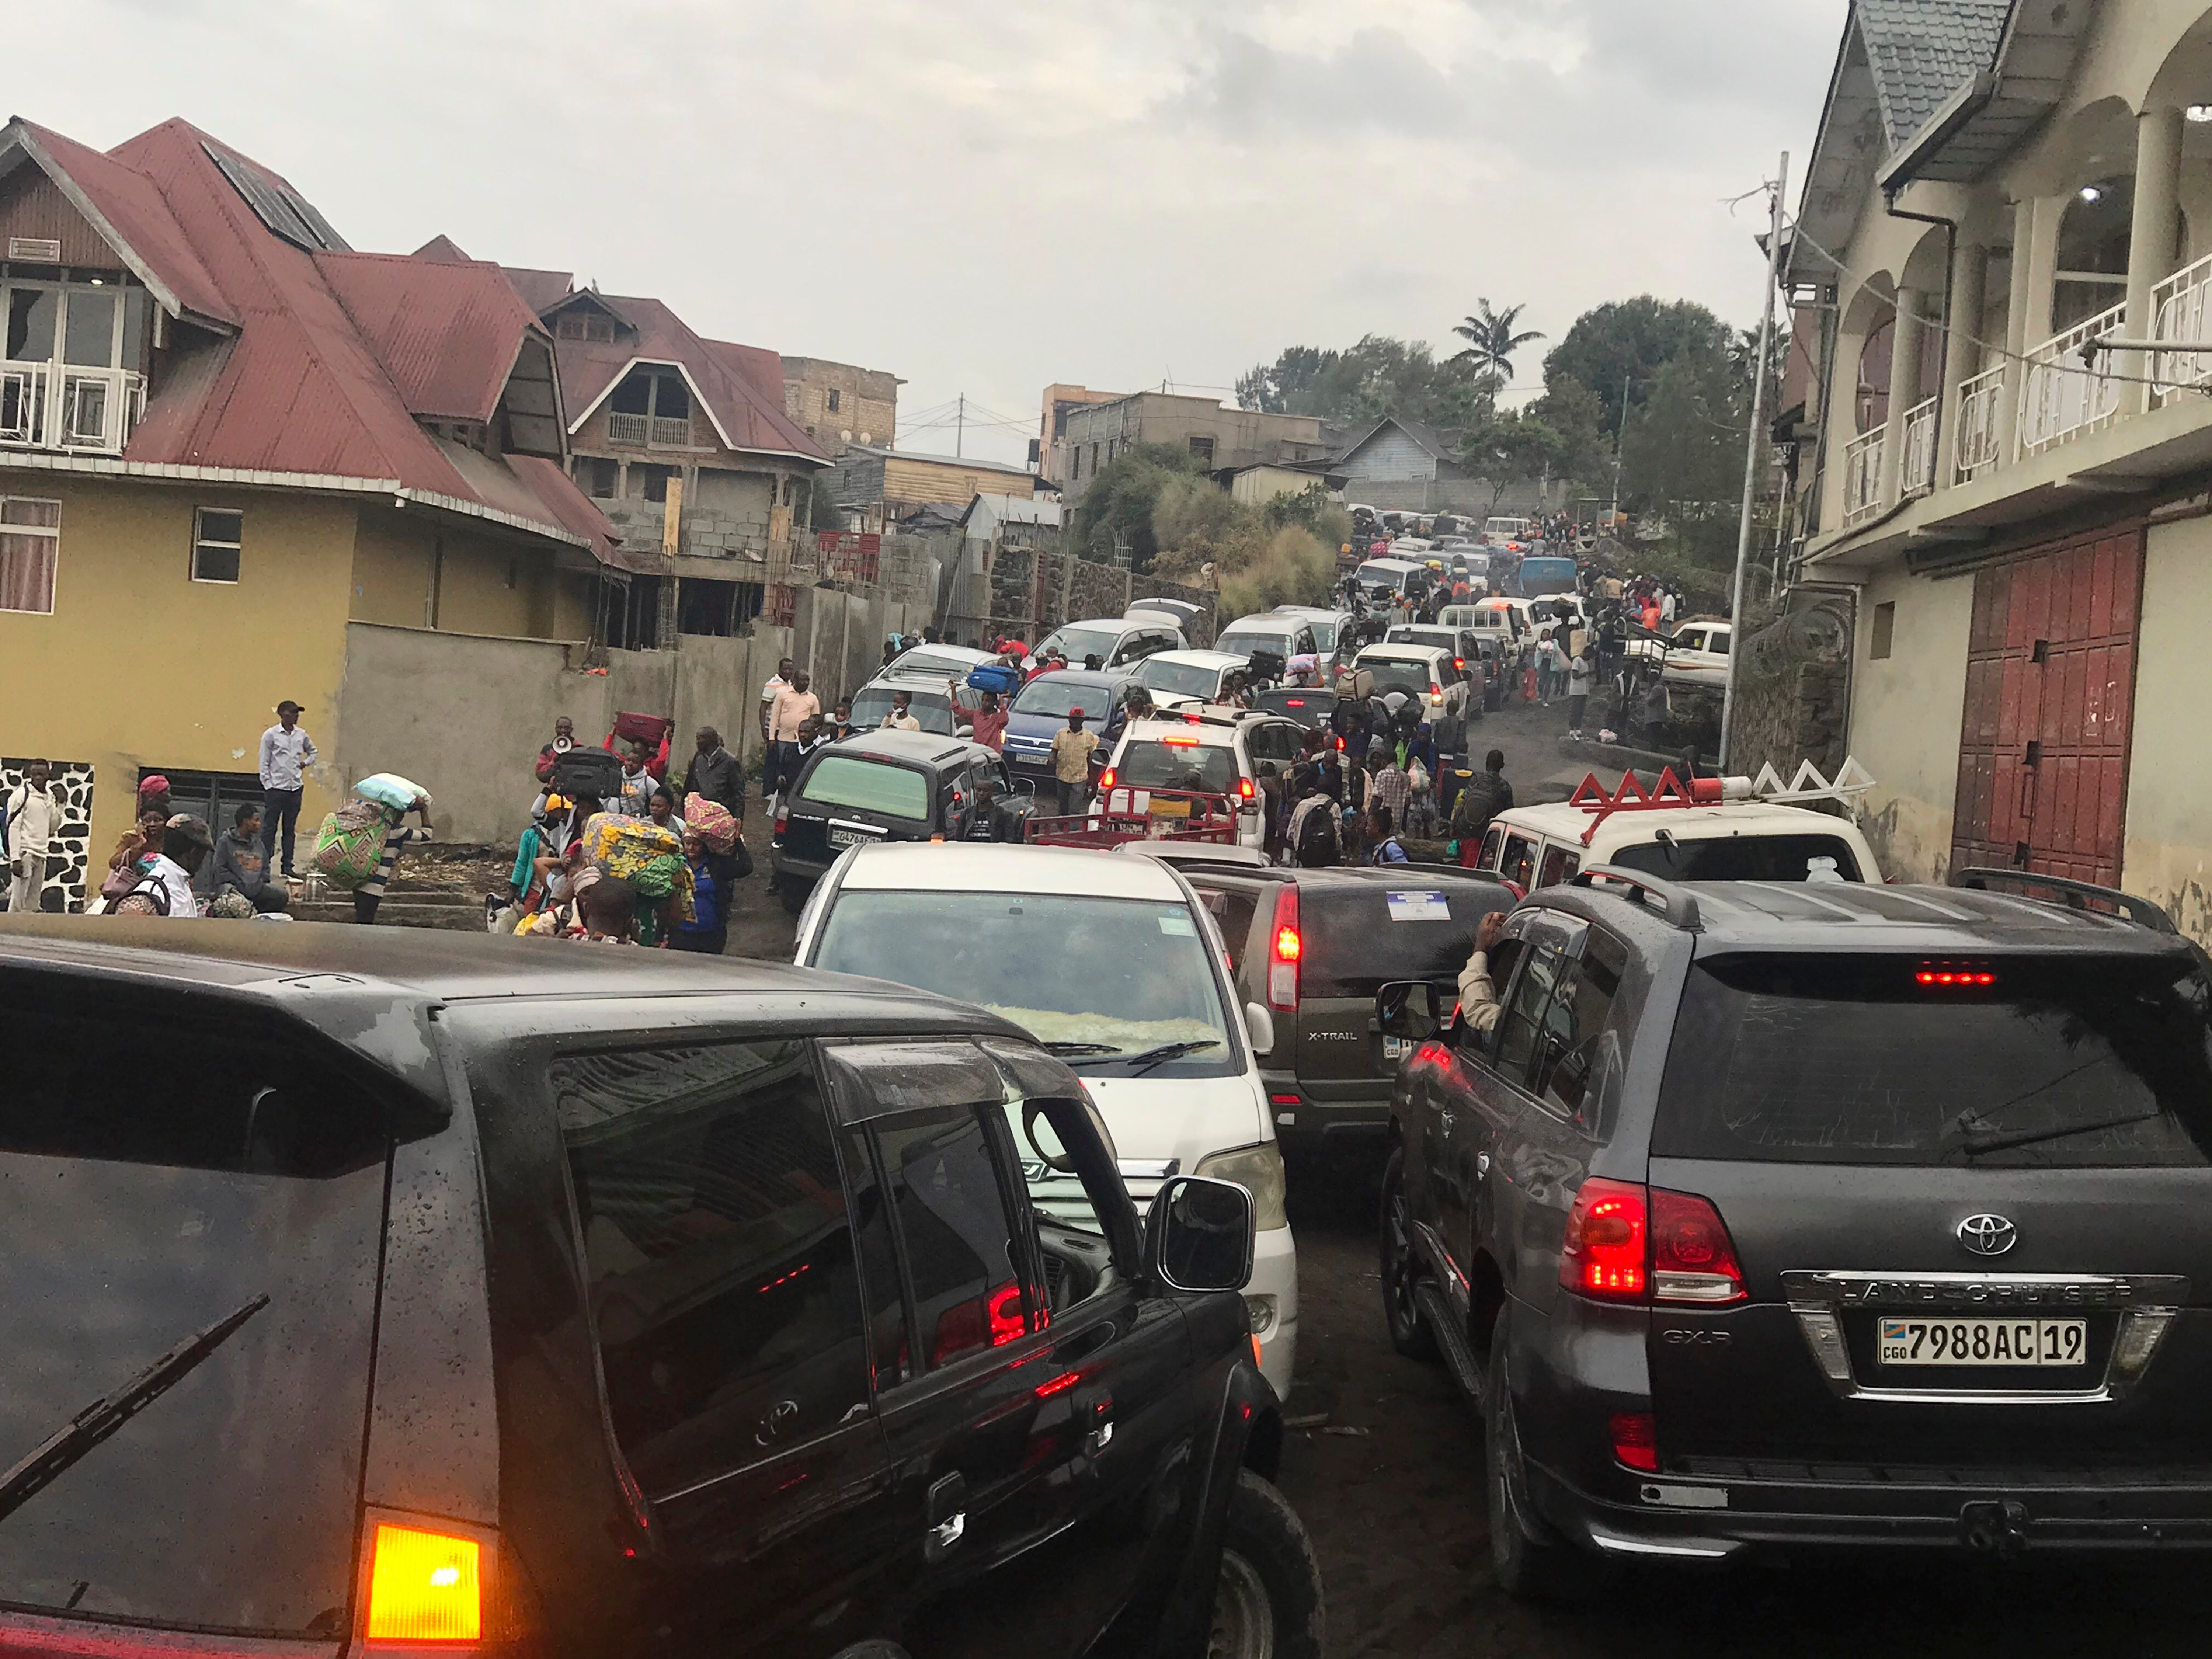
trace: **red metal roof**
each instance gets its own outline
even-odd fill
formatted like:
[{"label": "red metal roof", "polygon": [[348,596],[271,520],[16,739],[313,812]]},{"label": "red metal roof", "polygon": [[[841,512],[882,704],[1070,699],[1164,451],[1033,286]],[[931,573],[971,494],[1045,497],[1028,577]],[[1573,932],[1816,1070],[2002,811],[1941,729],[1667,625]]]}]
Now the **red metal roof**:
[{"label": "red metal roof", "polygon": [[432,437],[416,416],[483,420],[493,411],[532,316],[495,266],[339,252],[311,253],[274,234],[211,161],[198,129],[173,118],[101,155],[40,129],[21,128],[190,310],[236,325],[233,338],[179,329],[172,337],[172,363],[125,450],[125,460],[325,475],[381,481],[514,515],[561,537],[587,536],[600,552],[617,540],[611,525],[555,465],[485,457]]}]

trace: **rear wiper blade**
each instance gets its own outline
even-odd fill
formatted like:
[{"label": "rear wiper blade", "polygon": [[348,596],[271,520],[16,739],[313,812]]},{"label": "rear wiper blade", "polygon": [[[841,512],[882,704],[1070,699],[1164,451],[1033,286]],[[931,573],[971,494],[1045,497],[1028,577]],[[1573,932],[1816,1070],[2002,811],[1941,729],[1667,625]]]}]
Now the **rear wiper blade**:
[{"label": "rear wiper blade", "polygon": [[27,1455],[0,1476],[0,1520],[4,1520],[120,1428],[127,1421],[200,1364],[271,1300],[265,1291],[256,1296],[228,1315],[185,1339],[119,1389],[88,1405]]},{"label": "rear wiper blade", "polygon": [[1113,1045],[1097,1042],[1075,1041],[1048,1042],[1041,1045],[1049,1053],[1062,1057],[1082,1055],[1112,1054],[1118,1054],[1119,1050]]},{"label": "rear wiper blade", "polygon": [[2152,1121],[2163,1115],[2155,1111],[2067,1126],[2005,1132],[1989,1127],[1980,1121],[1956,1125],[1960,1135],[1960,1148],[1970,1155],[2015,1147]]},{"label": "rear wiper blade", "polygon": [[1203,1049],[1222,1046],[1218,1039],[1179,1040],[1133,1054],[1115,1055],[1116,1060],[1140,1068],[1146,1068]]}]

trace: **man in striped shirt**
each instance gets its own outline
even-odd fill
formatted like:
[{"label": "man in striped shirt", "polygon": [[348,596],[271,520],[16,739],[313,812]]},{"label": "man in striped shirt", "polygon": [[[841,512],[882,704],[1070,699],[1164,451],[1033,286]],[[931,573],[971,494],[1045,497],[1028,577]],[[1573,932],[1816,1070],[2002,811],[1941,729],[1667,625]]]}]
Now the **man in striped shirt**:
[{"label": "man in striped shirt", "polygon": [[410,843],[431,841],[434,830],[428,817],[429,797],[419,794],[411,808],[421,818],[419,827],[410,827],[404,823],[404,813],[393,813],[380,860],[374,873],[353,891],[356,922],[362,925],[374,925],[380,902],[393,874],[401,850]]}]

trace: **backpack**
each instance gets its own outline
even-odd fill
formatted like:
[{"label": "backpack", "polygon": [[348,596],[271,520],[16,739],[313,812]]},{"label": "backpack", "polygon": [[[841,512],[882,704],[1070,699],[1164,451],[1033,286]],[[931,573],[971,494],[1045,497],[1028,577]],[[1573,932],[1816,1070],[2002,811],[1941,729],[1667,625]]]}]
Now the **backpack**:
[{"label": "backpack", "polygon": [[126,892],[107,903],[106,914],[117,914],[117,907],[125,900],[141,898],[148,900],[152,905],[155,914],[165,918],[171,915],[171,896],[166,884],[154,876],[144,876]]},{"label": "backpack", "polygon": [[1498,776],[1485,770],[1469,780],[1462,789],[1453,808],[1449,822],[1452,831],[1460,839],[1479,841],[1492,819],[1501,808]]},{"label": "backpack", "polygon": [[1303,868],[1333,867],[1340,862],[1341,850],[1334,805],[1325,794],[1312,798],[1317,803],[1306,810],[1298,827],[1297,839],[1292,850],[1295,862]]}]

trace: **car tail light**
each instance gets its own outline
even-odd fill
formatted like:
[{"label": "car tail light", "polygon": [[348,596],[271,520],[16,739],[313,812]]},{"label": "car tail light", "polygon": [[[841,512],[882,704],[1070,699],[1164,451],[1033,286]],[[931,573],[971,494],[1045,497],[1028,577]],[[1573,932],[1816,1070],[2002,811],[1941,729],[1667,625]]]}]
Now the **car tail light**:
[{"label": "car tail light", "polygon": [[780,804],[776,811],[774,822],[775,834],[780,838],[787,830],[791,811],[787,804]]},{"label": "car tail light", "polygon": [[1609,1431],[1614,1457],[1626,1467],[1645,1472],[1656,1472],[1658,1466],[1656,1415],[1647,1413],[1613,1413],[1609,1419]]},{"label": "car tail light", "polygon": [[476,1537],[379,1521],[371,1540],[363,1634],[369,1643],[444,1644],[481,1641],[484,1628],[484,1544]]},{"label": "car tail light", "polygon": [[1655,1188],[1650,1193],[1652,1255],[1651,1279],[1655,1301],[1709,1304],[1729,1303],[1747,1298],[1747,1293],[1730,1235],[1716,1206],[1703,1196]]},{"label": "car tail light", "polygon": [[1336,750],[1340,752],[1343,752],[1346,746],[1346,739],[1340,735],[1334,739]]},{"label": "car tail light", "polygon": [[1299,1000],[1299,968],[1303,950],[1298,893],[1295,884],[1285,883],[1278,890],[1270,933],[1267,993],[1270,1006],[1280,1010],[1296,1010]]},{"label": "car tail light", "polygon": [[[994,1347],[1017,1340],[1026,1334],[1022,1291],[1018,1282],[1011,1281],[993,1289],[984,1297],[969,1299],[945,1310],[936,1324],[932,1364],[940,1364],[963,1353],[988,1346]],[[1039,1309],[1039,1329],[1048,1316]]]},{"label": "car tail light", "polygon": [[1464,672],[1467,664],[1463,658],[1455,658],[1454,664],[1455,671]]},{"label": "car tail light", "polygon": [[1238,781],[1238,793],[1243,799],[1250,800],[1255,796],[1252,780],[1247,777],[1240,777]]},{"label": "car tail light", "polygon": [[1593,1176],[1586,1180],[1577,1195],[1566,1223],[1560,1258],[1559,1283],[1567,1289],[1599,1300],[1625,1302],[1644,1301],[1648,1285],[1648,1206],[1644,1187]]},{"label": "car tail light", "polygon": [[1114,786],[1115,776],[1115,769],[1109,766],[1102,774],[1097,786],[1102,789],[1109,789]]}]

